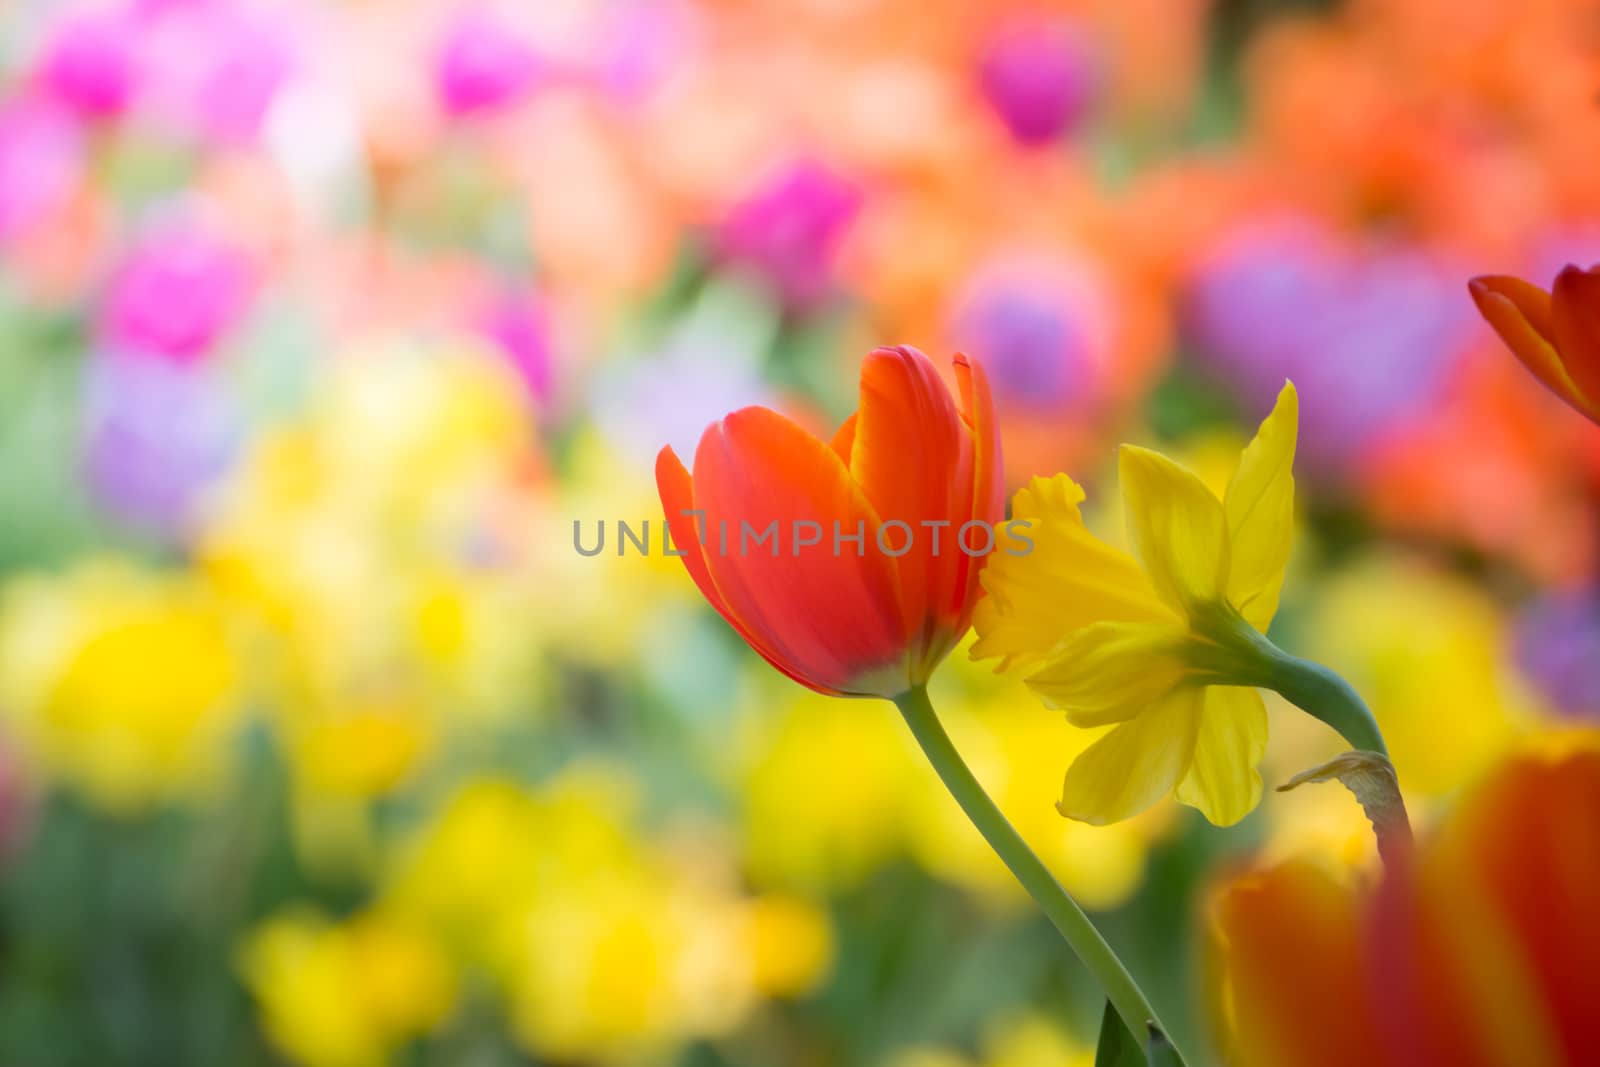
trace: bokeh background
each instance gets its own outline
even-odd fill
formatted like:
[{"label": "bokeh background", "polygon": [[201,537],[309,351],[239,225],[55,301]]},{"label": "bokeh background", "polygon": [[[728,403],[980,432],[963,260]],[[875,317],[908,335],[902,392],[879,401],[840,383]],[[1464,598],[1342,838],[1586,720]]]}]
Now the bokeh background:
[{"label": "bokeh background", "polygon": [[[1065,469],[1088,485],[1097,522],[1115,536],[1114,443],[1160,444],[1219,482],[1285,376],[1302,393],[1301,534],[1275,638],[1346,673],[1375,707],[1419,823],[1510,745],[1600,714],[1600,433],[1541,391],[1475,318],[1464,280],[1485,271],[1548,277],[1600,256],[1600,18],[1586,0],[1040,0],[418,0],[10,0],[0,11],[0,1065],[302,1065],[306,1067],[1062,1067],[1088,1063],[1101,1007],[1082,972],[943,794],[888,703],[826,701],[768,671],[701,602],[675,560],[616,554],[616,521],[659,520],[651,459],[737,405],[766,402],[826,432],[852,408],[859,356],[886,341],[979,355],[995,383],[1011,482]],[[1277,795],[1225,832],[1173,805],[1105,830],[1064,822],[1052,808],[1066,764],[1092,738],[957,654],[935,683],[954,735],[1005,809],[1115,941],[1199,1065],[1211,1040],[1202,959],[1204,890],[1222,871],[1289,853],[1371,863],[1360,809],[1336,786]],[[1265,774],[1277,782],[1342,747],[1326,729],[1279,706]]]}]

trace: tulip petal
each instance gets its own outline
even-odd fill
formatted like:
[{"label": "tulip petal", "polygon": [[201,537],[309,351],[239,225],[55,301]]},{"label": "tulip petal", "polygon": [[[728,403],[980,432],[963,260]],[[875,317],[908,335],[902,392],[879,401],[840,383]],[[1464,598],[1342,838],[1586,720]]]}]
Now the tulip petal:
[{"label": "tulip petal", "polygon": [[[875,549],[879,518],[832,448],[783,416],[763,408],[747,408],[730,415],[705,433],[697,450],[693,483],[695,503],[707,513],[706,565],[713,582],[735,616],[766,641],[780,659],[815,688],[893,696],[906,687],[906,636],[894,563]],[[797,523],[815,523],[822,542],[800,547],[792,536]],[[775,523],[778,543],[755,541]]]},{"label": "tulip petal", "polygon": [[[964,354],[958,353],[953,360],[961,405],[961,415],[970,432],[973,444],[973,471],[971,517],[998,527],[1005,518],[1005,489],[1001,439],[990,386],[981,364]],[[957,622],[957,632],[964,632],[970,622],[971,612],[980,595],[980,574],[989,561],[962,557],[963,571],[957,584],[967,614]]]},{"label": "tulip petal", "polygon": [[1125,502],[1129,534],[1158,594],[1168,604],[1186,614],[1194,604],[1221,599],[1230,561],[1227,523],[1222,504],[1195,474],[1160,453],[1126,444],[1121,448],[1119,469]]},{"label": "tulip petal", "polygon": [[1079,507],[1085,493],[1071,478],[1063,474],[1048,478],[1035,478],[1014,496],[1011,527],[1031,540],[1033,548],[1022,556],[1003,551],[992,557],[982,572],[981,582],[988,595],[977,603],[973,619],[979,637],[970,650],[973,660],[1001,656],[1000,671],[1018,664],[1037,665],[1052,652],[1064,634],[1099,621],[1161,623],[1177,622],[1178,616],[1161,602],[1144,571],[1125,553],[1098,540],[1085,527]]},{"label": "tulip petal", "polygon": [[1348,1067],[1353,1064],[1380,1065],[1393,1062],[1369,1008],[1370,978],[1362,952],[1369,939],[1356,894],[1322,867],[1302,861],[1236,880],[1218,893],[1211,906],[1212,964],[1219,977],[1217,1006],[1225,1043],[1225,1061],[1245,1067]]},{"label": "tulip petal", "polygon": [[831,446],[844,464],[848,467],[851,457],[856,431],[857,415],[853,413],[843,422],[831,441]]},{"label": "tulip petal", "polygon": [[1062,709],[1073,724],[1082,727],[1099,726],[1127,720],[1159,702],[1182,683],[1189,670],[1181,654],[1187,631],[1178,623],[1122,623],[1102,622],[1083,627],[1064,640],[1046,666],[1026,679],[1026,684],[1044,699],[1046,705]]},{"label": "tulip petal", "polygon": [[1175,792],[1178,800],[1201,811],[1216,826],[1232,826],[1256,807],[1262,795],[1262,780],[1257,768],[1264,755],[1268,734],[1268,717],[1260,692],[1251,688],[1212,686],[1206,688],[1191,768]]},{"label": "tulip petal", "polygon": [[1509,276],[1488,276],[1473,279],[1469,285],[1471,294],[1481,314],[1512,352],[1542,384],[1571,405],[1593,418],[1600,419],[1600,403],[1591,403],[1579,388],[1556,350],[1551,295],[1526,282]]},{"label": "tulip petal", "polygon": [[668,445],[658,454],[656,466],[657,484],[674,550],[679,553],[695,585],[710,604],[747,643],[772,666],[795,681],[831,695],[838,695],[834,690],[822,687],[798,676],[783,660],[762,634],[755,631],[734,611],[717,587],[708,570],[704,547],[699,543],[692,479],[673,449]]},{"label": "tulip petal", "polygon": [[[851,473],[882,520],[904,523],[910,527],[910,549],[897,558],[907,632],[911,637],[914,663],[948,651],[951,615],[963,602],[966,556],[956,545],[957,532],[972,515],[973,451],[971,436],[935,366],[919,350],[903,347],[875,349],[863,362],[860,380],[860,406],[856,416],[849,464]],[[937,546],[925,521],[949,524]],[[905,529],[893,528],[889,537],[905,539]],[[903,540],[892,541],[897,550]]]},{"label": "tulip petal", "polygon": [[1298,396],[1292,383],[1285,383],[1275,405],[1244,452],[1227,489],[1223,504],[1229,531],[1231,566],[1226,589],[1229,600],[1253,626],[1265,633],[1276,611],[1293,540],[1294,526],[1294,483],[1293,470],[1298,424]]},{"label": "tulip petal", "polygon": [[1569,266],[1558,275],[1552,291],[1552,325],[1554,342],[1562,365],[1584,401],[1583,408],[1592,415],[1600,408],[1600,272]]},{"label": "tulip petal", "polygon": [[1185,686],[1172,691],[1165,700],[1112,729],[1077,757],[1066,774],[1059,810],[1066,817],[1097,825],[1104,825],[1126,819],[1150,807],[1173,790],[1189,770],[1198,730],[1202,689]]},{"label": "tulip petal", "polygon": [[1470,1006],[1486,1038],[1522,1032],[1521,1048],[1545,1047],[1565,1053],[1548,1057],[1550,1062],[1587,1063],[1600,1054],[1600,1016],[1594,1011],[1593,974],[1600,961],[1600,927],[1593,921],[1595,894],[1600,887],[1600,850],[1579,844],[1600,840],[1600,751],[1580,750],[1552,759],[1528,758],[1501,768],[1470,800],[1459,806],[1450,828],[1438,839],[1422,890],[1436,891],[1434,912],[1459,900],[1483,921],[1448,929],[1464,975],[1474,960],[1512,957],[1478,982]]}]

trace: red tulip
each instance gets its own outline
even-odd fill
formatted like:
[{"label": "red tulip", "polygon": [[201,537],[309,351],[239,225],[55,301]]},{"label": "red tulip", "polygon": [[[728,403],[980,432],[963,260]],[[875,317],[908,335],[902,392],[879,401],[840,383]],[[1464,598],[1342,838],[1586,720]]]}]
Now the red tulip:
[{"label": "red tulip", "polygon": [[707,429],[695,451],[693,478],[669,446],[659,453],[655,476],[674,545],[702,594],[757,653],[792,679],[826,694],[897,696],[922,683],[967,629],[979,591],[978,576],[1003,516],[1003,482],[997,429],[987,382],[978,365],[960,354],[953,359],[960,406],[929,359],[915,348],[876,349],[864,359],[858,410],[827,443],[776,412],[755,406],[737,411]]},{"label": "red tulip", "polygon": [[1513,352],[1540,381],[1578,411],[1600,424],[1600,266],[1585,270],[1569,265],[1560,272],[1549,294],[1529,283],[1510,276],[1485,276],[1472,279],[1468,286],[1480,312]]},{"label": "red tulip", "polygon": [[1216,957],[1232,1046],[1229,1061],[1247,1067],[1347,1067],[1572,1067],[1600,1063],[1600,1013],[1595,1010],[1600,961],[1600,928],[1593,913],[1600,886],[1600,752],[1591,749],[1558,759],[1524,758],[1509,763],[1463,803],[1413,855],[1391,867],[1380,884],[1361,887],[1311,864],[1292,864],[1235,880],[1220,893],[1215,909]]}]

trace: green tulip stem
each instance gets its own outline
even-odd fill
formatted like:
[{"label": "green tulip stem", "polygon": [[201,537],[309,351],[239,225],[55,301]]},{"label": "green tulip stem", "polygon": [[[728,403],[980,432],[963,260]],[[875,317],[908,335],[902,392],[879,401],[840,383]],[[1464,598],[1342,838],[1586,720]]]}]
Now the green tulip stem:
[{"label": "green tulip stem", "polygon": [[930,763],[971,822],[1048,917],[1097,982],[1142,1049],[1149,1044],[1152,1026],[1167,1034],[1136,981],[1081,908],[1064,889],[1000,811],[959,754],[937,716],[924,687],[917,686],[894,700]]}]

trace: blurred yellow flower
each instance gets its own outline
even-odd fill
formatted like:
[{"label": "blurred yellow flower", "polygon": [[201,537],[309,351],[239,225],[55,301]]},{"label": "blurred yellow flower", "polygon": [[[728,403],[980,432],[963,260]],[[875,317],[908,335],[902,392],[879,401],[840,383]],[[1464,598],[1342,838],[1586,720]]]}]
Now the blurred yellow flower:
[{"label": "blurred yellow flower", "polygon": [[353,702],[335,713],[314,716],[291,736],[289,756],[306,786],[316,794],[334,797],[383,795],[400,785],[431,746],[433,725],[403,699],[386,701],[374,696]]},{"label": "blurred yellow flower", "polygon": [[1059,809],[1066,816],[1101,825],[1137,814],[1171,791],[1221,826],[1236,822],[1256,806],[1263,786],[1256,768],[1266,748],[1267,718],[1262,697],[1243,677],[1234,633],[1241,627],[1264,633],[1275,612],[1293,537],[1294,485],[1292,471],[1298,420],[1297,394],[1287,384],[1219,499],[1192,471],[1153,451],[1124,445],[1119,463],[1129,528],[1139,562],[1090,535],[1079,514],[1084,492],[1065,475],[1035,480],[1015,497],[1014,517],[1031,523],[1035,549],[1023,556],[997,555],[983,572],[987,596],[976,613],[974,658],[1001,657],[1000,669],[1028,668],[1027,684],[1078,727],[1115,726],[1076,758],[1067,774]]},{"label": "blurred yellow flower", "polygon": [[1307,646],[1365,693],[1391,747],[1392,758],[1410,796],[1435,796],[1452,791],[1477,777],[1503,755],[1508,741],[1537,722],[1533,696],[1520,684],[1508,660],[1507,624],[1491,598],[1473,583],[1422,564],[1391,556],[1366,559],[1324,585],[1308,623]]},{"label": "blurred yellow flower", "polygon": [[[662,510],[649,464],[627,456],[595,430],[577,433],[568,445],[562,480],[552,490],[535,543],[550,547],[551,554],[541,561],[542,593],[548,602],[562,605],[560,615],[547,620],[540,636],[564,658],[602,670],[634,670],[660,648],[659,634],[677,624],[674,609],[684,621],[699,618],[703,603],[693,584],[684,582],[682,562],[664,551]],[[582,543],[594,545],[601,520],[605,523],[603,552],[587,557],[574,549],[574,522],[580,523]],[[633,541],[625,541],[618,522],[626,522],[631,535],[648,543],[648,552],[641,552]]]},{"label": "blurred yellow flower", "polygon": [[312,807],[354,803],[395,791],[426,766],[449,733],[521,709],[537,656],[528,623],[537,611],[534,574],[522,557],[530,472],[536,467],[530,420],[512,371],[485,351],[465,344],[457,348],[378,347],[346,353],[305,417],[265,433],[220,496],[197,550],[201,564],[255,636],[252,656],[289,756],[299,799]]},{"label": "blurred yellow flower", "polygon": [[892,1062],[892,1067],[1092,1067],[1095,1060],[1094,1051],[1050,1020],[1038,1015],[1025,1014],[1002,1019],[987,1028],[982,1044],[981,1054],[975,1059],[942,1049],[915,1049],[897,1056]]},{"label": "blurred yellow flower", "polygon": [[684,850],[636,832],[632,782],[612,769],[579,765],[535,790],[502,781],[474,781],[463,787],[400,855],[383,894],[390,907],[432,930],[468,965],[492,977],[502,994],[513,1032],[528,1050],[544,1058],[618,1064],[669,1050],[684,1041],[723,1033],[743,1019],[762,997],[803,994],[826,973],[833,951],[826,916],[801,899],[741,895],[730,865],[701,849]]},{"label": "blurred yellow flower", "polygon": [[426,934],[385,911],[371,911],[337,925],[310,912],[293,912],[273,918],[254,931],[240,952],[239,966],[245,983],[258,1002],[266,1035],[286,1056],[304,1067],[382,1067],[413,1038],[429,1033],[449,1018],[456,1000],[456,979],[449,960]]},{"label": "blurred yellow flower", "polygon": [[[895,859],[908,855],[941,880],[1008,905],[1026,900],[1021,889],[927,767],[897,717],[871,705],[801,693],[774,712],[762,689],[752,692],[742,745],[743,857],[756,884],[823,894],[853,887]],[[1148,847],[1165,823],[1161,813],[1106,828],[1061,821],[1047,803],[1059,786],[1061,765],[1084,749],[1085,738],[1042,707],[1026,701],[1021,684],[955,663],[937,684],[946,726],[997,804],[1070,893],[1092,909],[1119,905],[1140,883]]]},{"label": "blurred yellow flower", "polygon": [[800,897],[769,895],[751,901],[746,916],[746,935],[752,962],[754,984],[761,993],[773,997],[796,996],[810,992],[830,970],[834,954],[833,931],[826,914],[813,903]]},{"label": "blurred yellow flower", "polygon": [[787,701],[777,710],[771,706],[765,686],[753,691],[744,723],[742,788],[744,861],[758,884],[818,892],[850,888],[905,851],[909,809],[919,781],[926,779],[931,790],[938,781],[920,767],[918,752],[898,716],[885,707],[810,693],[786,693]]},{"label": "blurred yellow flower", "polygon": [[540,889],[542,827],[538,803],[523,788],[509,781],[479,778],[463,786],[443,804],[411,842],[399,849],[386,892],[394,906],[438,931],[455,953],[497,972],[504,972],[520,946],[519,909]]},{"label": "blurred yellow flower", "polygon": [[918,1047],[902,1053],[891,1061],[891,1067],[973,1067],[973,1061],[960,1054],[940,1049]]},{"label": "blurred yellow flower", "polygon": [[145,571],[118,559],[84,561],[63,575],[21,578],[5,589],[0,608],[0,706],[12,719],[16,735],[39,766],[115,813],[131,813],[163,800],[192,795],[217,785],[227,765],[229,744],[239,716],[239,664],[217,603],[192,576]]}]

